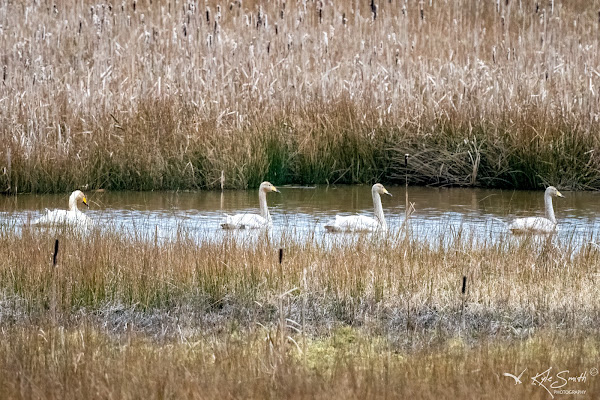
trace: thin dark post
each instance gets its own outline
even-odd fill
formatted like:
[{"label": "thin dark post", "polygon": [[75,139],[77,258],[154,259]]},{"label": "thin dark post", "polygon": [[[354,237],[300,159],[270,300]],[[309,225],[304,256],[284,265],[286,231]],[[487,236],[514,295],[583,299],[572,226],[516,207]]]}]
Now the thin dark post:
[{"label": "thin dark post", "polygon": [[55,242],[53,258],[53,266],[56,266],[57,264],[57,257],[59,249],[59,240],[57,239],[56,238]]},{"label": "thin dark post", "polygon": [[279,251],[279,262],[280,266],[282,264],[283,256],[283,248],[280,248]]},{"label": "thin dark post", "polygon": [[466,293],[467,277],[463,275],[462,284],[461,294],[462,300],[461,311],[462,329],[465,329],[464,312],[465,301]]},{"label": "thin dark post", "polygon": [[377,6],[374,2],[374,0],[372,0],[370,5],[372,13],[373,19],[374,20],[376,20],[377,16]]},{"label": "thin dark post", "polygon": [[[52,278],[52,287],[50,303],[50,311],[52,316],[52,320],[53,324],[56,324],[56,300],[57,296],[56,292],[57,290],[56,285],[57,287],[56,279],[57,281],[57,274],[61,271],[58,269],[53,269]],[[59,240],[56,238],[55,242],[53,258],[53,267],[57,267],[57,259],[59,248]]]}]

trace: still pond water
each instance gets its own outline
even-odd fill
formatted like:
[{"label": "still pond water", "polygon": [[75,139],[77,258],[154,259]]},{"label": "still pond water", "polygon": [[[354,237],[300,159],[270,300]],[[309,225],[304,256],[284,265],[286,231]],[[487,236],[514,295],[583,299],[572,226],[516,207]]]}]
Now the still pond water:
[{"label": "still pond water", "polygon": [[[154,192],[87,192],[90,209],[81,208],[100,228],[109,227],[131,235],[169,240],[182,231],[199,240],[221,240],[226,236],[236,235],[241,239],[256,237],[261,233],[254,231],[231,233],[220,228],[225,213],[259,213],[257,190],[244,191]],[[460,232],[478,240],[492,240],[507,234],[506,224],[518,216],[544,216],[543,191],[525,191],[449,188],[408,187],[408,201],[414,204],[415,211],[410,218],[410,229],[417,238],[438,242],[443,238],[450,238]],[[273,193],[268,195],[268,202],[273,221],[269,234],[275,241],[283,235],[294,240],[330,241],[353,235],[326,233],[322,225],[337,214],[350,215],[355,214],[374,215],[369,185],[359,186],[319,186],[315,187],[279,186],[281,194]],[[581,243],[595,241],[600,229],[600,220],[596,218],[600,211],[600,192],[563,192],[565,199],[554,199],[554,206],[560,229],[557,240]],[[69,194],[55,195],[20,195],[16,197],[0,197],[0,225],[18,230],[24,224],[40,216],[45,208],[66,208]],[[406,191],[404,186],[387,186],[393,197],[382,198],[384,211],[391,233],[397,233],[405,220]]]}]

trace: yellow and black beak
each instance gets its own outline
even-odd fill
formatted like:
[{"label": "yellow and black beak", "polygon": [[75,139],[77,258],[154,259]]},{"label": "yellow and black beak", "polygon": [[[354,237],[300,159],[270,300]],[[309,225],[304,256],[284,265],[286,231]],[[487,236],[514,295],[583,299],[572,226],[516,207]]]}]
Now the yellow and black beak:
[{"label": "yellow and black beak", "polygon": [[392,194],[387,191],[388,190],[384,188],[383,191],[383,193],[392,197],[393,197]]},{"label": "yellow and black beak", "polygon": [[564,198],[564,197],[557,189],[556,196],[559,197]]},{"label": "yellow and black beak", "polygon": [[280,193],[280,191],[274,186],[272,186],[271,189],[272,192],[275,192]]},{"label": "yellow and black beak", "polygon": [[87,205],[85,206],[89,208],[89,205],[87,201],[87,198],[84,196],[82,200],[83,204]]}]

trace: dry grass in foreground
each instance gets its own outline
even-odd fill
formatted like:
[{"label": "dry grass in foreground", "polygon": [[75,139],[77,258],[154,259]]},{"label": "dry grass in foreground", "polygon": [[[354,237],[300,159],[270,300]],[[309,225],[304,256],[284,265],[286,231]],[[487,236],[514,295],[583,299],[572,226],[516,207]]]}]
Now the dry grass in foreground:
[{"label": "dry grass in foreground", "polygon": [[[142,190],[216,188],[224,171],[226,188],[256,186],[266,178],[274,183],[347,183],[403,180],[406,172],[415,183],[537,188],[550,183],[562,188],[593,189],[600,188],[600,157],[598,149],[599,59],[597,10],[586,1],[377,1],[376,14],[367,2],[271,2],[237,1],[224,5],[209,1],[200,5],[192,1],[97,3],[68,0],[60,2],[2,2],[0,11],[0,141],[0,192],[67,192],[76,187]],[[412,153],[409,169],[404,169],[404,153]]]},{"label": "dry grass in foreground", "polygon": [[[197,335],[160,343],[132,334],[117,339],[83,323],[80,327],[72,329],[26,326],[4,328],[0,356],[0,388],[5,398],[80,399],[85,398],[154,399],[193,399],[204,398],[227,399],[304,398],[319,399],[413,398],[514,399],[551,399],[550,395],[541,385],[532,385],[532,377],[552,367],[550,376],[561,385],[562,390],[580,390],[586,393],[578,398],[595,398],[600,390],[600,377],[593,374],[598,362],[599,337],[568,336],[543,331],[530,339],[518,342],[488,341],[472,346],[457,338],[441,346],[411,353],[398,352],[382,338],[362,335],[351,329],[339,330],[324,338],[307,341],[303,352],[295,347],[280,347],[269,332],[258,328],[229,335]],[[563,378],[585,375],[586,381],[565,383],[555,377],[560,373]],[[517,385],[506,373],[520,376],[523,384]],[[550,383],[544,382],[550,391],[555,394]]]},{"label": "dry grass in foreground", "polygon": [[[490,243],[476,244],[464,235],[449,236],[445,245],[424,244],[407,237],[358,239],[353,246],[286,242],[282,265],[278,261],[278,251],[269,240],[260,238],[251,246],[231,240],[197,243],[184,235],[168,242],[123,237],[118,234],[93,232],[83,237],[61,231],[58,267],[51,266],[55,235],[27,229],[18,235],[4,226],[0,232],[0,315],[4,340],[0,350],[0,390],[10,398],[153,398],[378,397],[549,398],[542,387],[530,385],[530,374],[517,386],[504,372],[518,375],[526,367],[531,374],[553,367],[553,373],[568,369],[574,374],[587,371],[588,381],[570,387],[598,394],[600,382],[590,375],[598,360],[600,312],[598,280],[600,253],[595,245],[579,247],[528,238],[502,237]],[[461,295],[462,276],[468,276],[467,292]]]}]

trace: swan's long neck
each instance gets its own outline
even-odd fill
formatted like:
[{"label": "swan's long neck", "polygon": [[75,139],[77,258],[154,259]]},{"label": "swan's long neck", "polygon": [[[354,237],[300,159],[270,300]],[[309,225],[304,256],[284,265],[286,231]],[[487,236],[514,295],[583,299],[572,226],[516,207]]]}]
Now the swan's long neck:
[{"label": "swan's long neck", "polygon": [[373,190],[372,193],[374,207],[374,211],[375,217],[379,224],[383,229],[387,229],[387,225],[385,219],[382,207],[382,204],[380,195],[377,191]]},{"label": "swan's long neck", "polygon": [[77,204],[77,193],[72,193],[69,198],[69,210],[72,211],[78,211]]},{"label": "swan's long neck", "polygon": [[552,197],[550,193],[546,193],[544,197],[545,199],[545,210],[546,218],[548,219],[555,224],[557,223],[554,212],[553,208]]},{"label": "swan's long neck", "polygon": [[267,205],[266,192],[262,190],[259,190],[259,197],[260,213],[262,217],[269,221],[271,220]]}]

